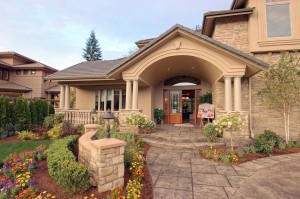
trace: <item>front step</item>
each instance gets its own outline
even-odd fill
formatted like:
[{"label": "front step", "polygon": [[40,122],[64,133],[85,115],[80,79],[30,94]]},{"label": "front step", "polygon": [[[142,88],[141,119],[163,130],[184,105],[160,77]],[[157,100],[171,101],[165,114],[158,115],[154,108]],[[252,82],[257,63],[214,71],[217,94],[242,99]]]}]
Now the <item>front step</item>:
[{"label": "front step", "polygon": [[162,148],[170,150],[177,150],[192,151],[196,151],[206,146],[213,145],[214,147],[218,147],[225,146],[225,144],[223,143],[219,143],[201,142],[175,142],[171,141],[161,140],[150,138],[142,138],[144,142],[153,147]]}]

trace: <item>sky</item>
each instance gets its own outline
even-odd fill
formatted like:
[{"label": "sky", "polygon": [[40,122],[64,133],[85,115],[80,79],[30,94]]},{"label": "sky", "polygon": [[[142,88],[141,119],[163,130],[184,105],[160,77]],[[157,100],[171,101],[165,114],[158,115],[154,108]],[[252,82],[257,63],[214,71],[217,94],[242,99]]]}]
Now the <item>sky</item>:
[{"label": "sky", "polygon": [[198,25],[202,26],[203,14],[208,11],[229,10],[232,0],[135,0],[43,0],[0,0],[0,11],[1,15],[0,20],[1,27],[0,32],[0,51],[13,51],[60,70],[64,69],[85,60],[82,57],[83,49],[91,31],[94,30],[102,51],[103,59],[107,60],[116,59],[128,55],[129,51],[135,48],[135,42],[139,40],[151,38],[158,36],[176,24],[180,24],[189,28],[194,28]]}]

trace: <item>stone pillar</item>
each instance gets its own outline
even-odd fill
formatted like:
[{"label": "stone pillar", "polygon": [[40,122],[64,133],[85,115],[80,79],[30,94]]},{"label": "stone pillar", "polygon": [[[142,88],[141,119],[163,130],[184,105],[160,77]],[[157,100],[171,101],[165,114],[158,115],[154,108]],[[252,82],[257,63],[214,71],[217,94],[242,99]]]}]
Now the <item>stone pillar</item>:
[{"label": "stone pillar", "polygon": [[225,111],[232,111],[232,88],[231,81],[232,77],[228,76],[224,76],[225,88]]},{"label": "stone pillar", "polygon": [[235,77],[234,78],[234,111],[241,111],[241,77],[239,76]]},{"label": "stone pillar", "polygon": [[129,110],[131,109],[131,105],[132,97],[131,98],[132,92],[131,93],[132,87],[132,81],[130,80],[126,80],[126,107],[125,109]]},{"label": "stone pillar", "polygon": [[65,109],[69,109],[70,107],[70,87],[71,86],[67,85],[65,87]]},{"label": "stone pillar", "polygon": [[132,109],[136,110],[137,108],[138,110],[138,80],[133,80],[133,90],[132,105]]},{"label": "stone pillar", "polygon": [[62,85],[60,87],[60,109],[63,109],[65,106],[65,87],[66,86]]},{"label": "stone pillar", "polygon": [[96,131],[101,128],[101,125],[97,124],[86,124],[85,126],[84,124],[85,132],[83,133],[87,133],[92,131]]}]

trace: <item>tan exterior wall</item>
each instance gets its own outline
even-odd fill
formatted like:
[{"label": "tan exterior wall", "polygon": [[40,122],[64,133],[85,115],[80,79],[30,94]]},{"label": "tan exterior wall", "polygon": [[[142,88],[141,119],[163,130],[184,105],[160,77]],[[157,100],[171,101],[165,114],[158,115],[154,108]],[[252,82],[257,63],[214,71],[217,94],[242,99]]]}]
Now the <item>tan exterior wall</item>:
[{"label": "tan exterior wall", "polygon": [[245,16],[236,16],[220,18],[217,18],[215,23],[215,27],[212,38],[221,42],[229,46],[233,47],[246,53],[250,52],[249,51],[248,28],[248,16],[244,15]]},{"label": "tan exterior wall", "polygon": [[[251,88],[252,114],[252,130],[254,134],[261,134],[265,130],[272,130],[281,135],[284,136],[284,122],[279,112],[268,108],[264,105],[262,105],[257,95],[258,91],[264,87],[263,74],[259,73],[251,78]],[[291,137],[300,137],[300,108],[296,108],[291,114],[290,123],[290,129]],[[263,54],[255,54],[255,57],[261,59],[270,64],[278,62],[280,58],[280,53],[265,53]]]},{"label": "tan exterior wall", "polygon": [[153,94],[152,89],[153,91],[152,87],[141,87],[139,88],[138,97],[138,109],[142,110],[142,113],[146,115],[150,118],[152,119],[153,115],[153,110],[154,108],[152,102],[152,96]]},{"label": "tan exterior wall", "polygon": [[95,107],[95,90],[91,90],[86,87],[82,87],[80,88],[76,88],[76,109],[83,110],[93,110]]},{"label": "tan exterior wall", "polygon": [[43,85],[44,83],[43,78],[43,74],[41,70],[36,70],[36,74],[35,75],[31,75],[29,69],[28,74],[29,75],[22,75],[24,74],[18,75],[16,75],[16,71],[11,71],[10,74],[10,82],[18,84],[32,89],[32,91],[28,93],[26,93],[23,95],[27,98],[46,98],[46,93],[44,92]]}]

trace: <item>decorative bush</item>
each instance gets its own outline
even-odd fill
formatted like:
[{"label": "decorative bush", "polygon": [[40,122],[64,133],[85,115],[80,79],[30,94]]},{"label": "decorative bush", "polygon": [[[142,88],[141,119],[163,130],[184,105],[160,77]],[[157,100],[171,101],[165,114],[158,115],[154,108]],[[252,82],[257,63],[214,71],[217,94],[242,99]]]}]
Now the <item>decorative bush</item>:
[{"label": "decorative bush", "polygon": [[160,124],[161,122],[164,118],[164,114],[162,109],[158,108],[157,108],[155,109],[154,110],[154,117],[156,120],[157,124]]},{"label": "decorative bush", "polygon": [[207,93],[203,95],[198,97],[198,102],[201,103],[208,103],[212,104],[212,93]]},{"label": "decorative bush", "polygon": [[62,130],[61,125],[54,125],[54,127],[50,129],[47,133],[47,135],[50,139],[54,140],[52,139],[57,139],[61,137],[62,135]]},{"label": "decorative bush", "polygon": [[277,147],[279,146],[279,142],[280,144],[283,140],[280,136],[276,134],[276,132],[269,130],[265,130],[263,134],[258,136],[260,137],[258,138],[266,139],[267,141],[271,141],[275,144],[273,145]]},{"label": "decorative bush", "polygon": [[225,149],[216,149],[211,145],[206,148],[202,150],[202,154],[208,159],[211,159],[217,161],[222,161],[226,163],[230,162],[234,162],[238,161],[238,157],[243,157],[244,154],[239,150]]},{"label": "decorative bush", "polygon": [[14,123],[20,125],[20,130],[27,130],[29,126],[31,123],[31,116],[28,104],[24,97],[20,96],[17,100],[14,109]]},{"label": "decorative bush", "polygon": [[216,141],[219,134],[219,132],[215,130],[215,125],[211,123],[207,123],[204,127],[203,130],[204,130],[204,134],[208,139],[210,142],[214,142]]},{"label": "decorative bush", "polygon": [[49,113],[48,111],[49,115],[51,115],[55,114],[55,110],[54,105],[50,103],[48,107],[48,108]]},{"label": "decorative bush", "polygon": [[138,112],[134,112],[128,117],[126,119],[125,123],[129,125],[133,125],[133,126],[137,127],[137,132],[140,133],[150,133],[154,132],[155,126],[155,122],[151,121],[147,116],[142,114]]},{"label": "decorative bush", "polygon": [[27,140],[39,140],[40,138],[38,135],[33,133],[34,132],[28,131],[20,131],[22,132],[18,132],[18,139],[19,137],[22,141]]},{"label": "decorative bush", "polygon": [[55,125],[60,124],[64,121],[64,114],[54,114],[56,115],[52,115],[45,117],[44,122],[45,126],[50,129],[51,128]]},{"label": "decorative bush", "polygon": [[259,138],[259,137],[257,138],[253,138],[253,146],[255,147],[256,151],[256,152],[268,154],[272,154],[274,145],[275,145],[273,141],[269,141],[264,138]]},{"label": "decorative bush", "polygon": [[55,140],[50,146],[48,152],[48,159],[47,157],[48,169],[49,175],[53,178],[66,194],[72,195],[84,192],[86,190],[90,187],[89,182],[89,172],[88,168],[84,165],[80,163],[76,162],[76,158],[73,153],[68,149],[73,146],[77,141],[78,136],[74,136],[69,136],[63,139]]}]

